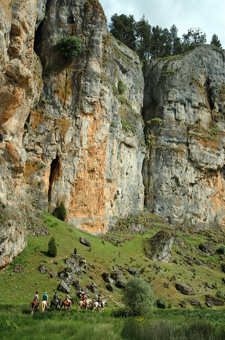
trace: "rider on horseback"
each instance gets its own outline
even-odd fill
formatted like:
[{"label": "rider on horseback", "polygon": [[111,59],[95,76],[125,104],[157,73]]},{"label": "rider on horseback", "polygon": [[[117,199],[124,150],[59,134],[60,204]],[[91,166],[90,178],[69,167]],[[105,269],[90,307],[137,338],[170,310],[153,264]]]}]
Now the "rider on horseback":
[{"label": "rider on horseback", "polygon": [[58,302],[59,297],[58,296],[57,292],[55,292],[53,299],[56,301],[54,302]]},{"label": "rider on horseback", "polygon": [[36,301],[39,305],[39,299],[38,292],[36,292],[34,296],[34,301]]},{"label": "rider on horseback", "polygon": [[46,301],[48,304],[48,296],[46,291],[43,296],[43,301]]},{"label": "rider on horseback", "polygon": [[84,304],[84,307],[86,307],[86,302],[87,304],[85,294],[84,292],[82,295],[82,300]]},{"label": "rider on horseback", "polygon": [[69,296],[69,294],[66,294],[65,301],[66,299],[68,303],[71,303],[72,297]]}]

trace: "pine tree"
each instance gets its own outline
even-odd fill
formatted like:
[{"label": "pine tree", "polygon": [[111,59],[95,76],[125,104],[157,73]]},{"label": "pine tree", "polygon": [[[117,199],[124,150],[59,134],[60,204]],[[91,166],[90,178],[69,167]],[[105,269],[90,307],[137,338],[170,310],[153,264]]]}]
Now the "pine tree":
[{"label": "pine tree", "polygon": [[211,42],[211,44],[216,46],[220,48],[222,48],[222,46],[220,40],[219,40],[217,35],[215,33],[212,37],[210,44]]},{"label": "pine tree", "polygon": [[52,237],[49,242],[48,245],[48,256],[52,257],[56,257],[57,253],[57,249],[55,239],[56,238]]}]

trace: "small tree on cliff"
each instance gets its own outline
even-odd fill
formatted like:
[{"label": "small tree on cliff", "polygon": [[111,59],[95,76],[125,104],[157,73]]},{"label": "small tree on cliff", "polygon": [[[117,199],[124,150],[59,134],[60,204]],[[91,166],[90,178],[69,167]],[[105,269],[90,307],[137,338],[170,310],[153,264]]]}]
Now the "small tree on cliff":
[{"label": "small tree on cliff", "polygon": [[48,256],[52,257],[56,257],[57,253],[57,249],[55,239],[56,238],[52,237],[49,242],[48,245]]},{"label": "small tree on cliff", "polygon": [[59,206],[55,208],[54,212],[53,213],[54,216],[59,219],[63,221],[66,219],[66,214],[67,216],[66,209],[63,202],[61,202]]},{"label": "small tree on cliff", "polygon": [[59,53],[66,62],[70,63],[74,61],[80,54],[82,50],[82,41],[80,38],[73,36],[65,36],[61,38],[58,41],[56,46]]}]

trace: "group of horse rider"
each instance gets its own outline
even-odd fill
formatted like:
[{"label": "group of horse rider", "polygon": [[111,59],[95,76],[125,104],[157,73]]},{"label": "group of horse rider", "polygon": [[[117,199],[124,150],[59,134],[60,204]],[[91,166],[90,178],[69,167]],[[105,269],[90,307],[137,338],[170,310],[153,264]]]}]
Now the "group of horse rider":
[{"label": "group of horse rider", "polygon": [[[54,294],[53,300],[57,303],[58,303],[59,299],[58,293],[56,291]],[[34,296],[34,301],[36,301],[39,305],[40,299],[39,301],[39,297],[37,290]],[[48,296],[47,292],[45,292],[42,298],[42,301],[46,301],[48,304]],[[68,303],[71,303],[72,299],[69,294],[66,294],[65,299]],[[82,300],[84,304],[85,307],[86,305],[86,298],[85,293],[82,293]],[[99,293],[97,297],[96,295],[95,301],[97,301],[100,305],[101,301],[101,296]]]}]

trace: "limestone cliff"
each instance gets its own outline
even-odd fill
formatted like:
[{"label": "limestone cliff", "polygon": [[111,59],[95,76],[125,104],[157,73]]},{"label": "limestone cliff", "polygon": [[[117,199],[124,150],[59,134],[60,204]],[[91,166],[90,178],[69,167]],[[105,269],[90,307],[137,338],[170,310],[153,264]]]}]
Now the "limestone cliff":
[{"label": "limestone cliff", "polygon": [[[143,210],[144,192],[142,176],[142,165],[145,154],[143,124],[141,113],[144,85],[142,71],[137,55],[127,47],[118,43],[107,31],[107,25],[104,13],[98,1],[73,0],[69,2],[56,0],[42,1],[28,0],[26,1],[1,2],[1,50],[3,54],[1,62],[1,102],[0,125],[1,143],[0,198],[3,203],[21,210],[21,205],[30,205],[51,211],[62,202],[66,205],[68,222],[77,227],[95,233],[106,231],[113,217],[119,215],[125,216]],[[82,42],[82,53],[73,63],[65,64],[57,51],[57,43],[61,36],[78,36]],[[1,242],[2,258],[10,253],[9,238],[5,237]],[[119,81],[124,85],[124,94],[118,88]],[[15,251],[10,257],[15,256]]]},{"label": "limestone cliff", "polygon": [[[67,222],[92,233],[105,233],[113,222],[113,217],[138,213],[144,206],[144,184],[146,205],[152,211],[167,218],[173,223],[191,223],[210,227],[216,223],[222,223],[225,217],[224,206],[224,53],[210,46],[200,46],[185,56],[146,62],[144,68],[144,78],[138,56],[130,49],[114,39],[108,32],[105,15],[98,0],[16,0],[12,1],[0,0],[0,224],[0,267],[9,263],[25,246],[27,229],[32,235],[32,226],[37,210],[44,209],[52,212],[63,201],[67,211]],[[57,45],[61,37],[73,36],[80,39],[82,50],[73,62],[64,61]],[[144,109],[145,129],[142,117],[143,100]]]},{"label": "limestone cliff", "polygon": [[225,129],[225,107],[224,103],[225,95],[225,52],[212,46],[203,45],[197,47],[191,52],[185,55],[159,60],[152,60],[146,63],[144,68],[145,84],[144,107],[143,111],[146,123],[146,140],[149,147],[149,151],[144,163],[144,178],[146,194],[146,206],[157,214],[168,218],[172,223],[177,224],[185,223],[199,227],[212,227],[218,224],[225,224],[225,169],[224,165]]}]

